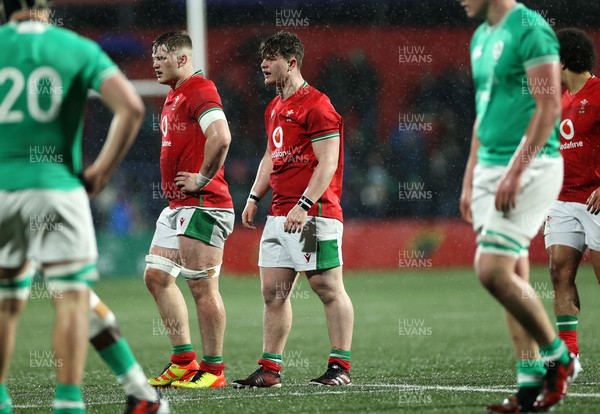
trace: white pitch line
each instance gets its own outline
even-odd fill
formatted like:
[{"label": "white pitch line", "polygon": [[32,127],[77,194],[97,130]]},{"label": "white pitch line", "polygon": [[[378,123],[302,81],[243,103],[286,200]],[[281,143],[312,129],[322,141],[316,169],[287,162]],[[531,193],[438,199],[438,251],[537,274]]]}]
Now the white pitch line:
[{"label": "white pitch line", "polygon": [[[220,396],[205,394],[199,397],[191,398],[191,393],[187,395],[185,390],[173,390],[164,392],[163,397],[167,399],[172,403],[183,402],[201,401],[206,399],[217,400],[238,399],[261,398],[272,396],[283,397],[289,396],[293,397],[297,396],[300,397],[312,395],[330,395],[367,394],[386,393],[386,390],[362,390],[352,387],[348,387],[343,390],[315,391],[316,392],[292,392],[286,393],[266,394],[262,392],[259,394],[249,394],[253,391],[240,389],[238,395],[224,395]],[[121,404],[126,401],[118,401],[110,400],[108,401],[96,401],[86,402],[86,406],[101,405],[106,405]],[[46,408],[52,406],[49,404],[41,405],[31,404],[23,405],[19,404],[12,407],[17,408]],[[195,393],[193,395],[197,396],[199,394]]]},{"label": "white pitch line", "polygon": [[[515,389],[504,386],[478,387],[468,386],[441,386],[431,385],[433,386],[410,384],[360,384],[361,387],[386,388],[396,388],[403,391],[426,390],[453,391],[476,392],[499,392],[510,393],[515,391]],[[571,392],[567,395],[571,397],[596,398],[600,398],[600,393],[583,393]]]},{"label": "white pitch line", "polygon": [[[333,395],[366,394],[384,393],[389,392],[396,388],[399,391],[443,391],[466,392],[493,393],[510,393],[516,391],[508,386],[473,387],[475,386],[449,386],[409,384],[355,384],[342,388],[338,388],[334,390],[328,390],[318,391],[326,387],[316,387],[313,385],[304,384],[298,385],[291,385],[290,388],[295,387],[306,387],[315,388],[315,391],[307,392],[298,391],[269,394],[267,396],[288,397],[301,397],[315,395]],[[171,403],[184,402],[201,401],[205,399],[218,400],[238,399],[261,398],[265,397],[266,393],[255,394],[250,390],[243,390],[237,390],[237,394],[221,395],[203,395],[199,397],[191,398],[190,394],[186,395],[184,390],[169,390],[163,394]],[[594,398],[600,398],[600,393],[569,393],[567,397]],[[108,401],[93,401],[86,403],[88,406],[121,404],[125,401],[118,401],[110,400]],[[28,404],[24,405],[19,404],[14,406],[16,408],[46,408],[51,405]],[[374,390],[370,390],[366,388],[377,388]]]}]

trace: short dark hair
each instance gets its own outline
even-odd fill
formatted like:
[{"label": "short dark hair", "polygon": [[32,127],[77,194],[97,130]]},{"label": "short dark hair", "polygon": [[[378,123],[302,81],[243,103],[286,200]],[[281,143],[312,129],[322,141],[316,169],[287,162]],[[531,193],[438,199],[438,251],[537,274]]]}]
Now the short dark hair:
[{"label": "short dark hair", "polygon": [[8,21],[14,12],[30,9],[31,10],[48,10],[52,5],[51,0],[0,0],[0,24]]},{"label": "short dark hair", "polygon": [[178,50],[182,48],[187,48],[192,49],[192,41],[190,37],[186,31],[170,31],[172,32],[167,32],[160,35],[154,40],[152,46],[152,50],[155,51],[158,47],[162,46],[169,52],[173,52]]},{"label": "short dark hair", "polygon": [[560,46],[560,59],[565,68],[576,73],[581,73],[592,70],[595,67],[597,56],[593,40],[582,30],[575,28],[566,28],[558,31],[557,34]]},{"label": "short dark hair", "polygon": [[304,47],[297,35],[286,31],[279,31],[279,32],[263,41],[260,46],[259,51],[260,58],[272,58],[278,55],[283,56],[286,60],[294,56],[297,60],[299,69],[301,67],[304,54]]}]

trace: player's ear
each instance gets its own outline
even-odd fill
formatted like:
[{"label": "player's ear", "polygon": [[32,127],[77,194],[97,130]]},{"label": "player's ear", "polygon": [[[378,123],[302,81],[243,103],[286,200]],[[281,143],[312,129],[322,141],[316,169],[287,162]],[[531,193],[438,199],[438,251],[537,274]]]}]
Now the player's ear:
[{"label": "player's ear", "polygon": [[177,57],[178,67],[183,67],[188,61],[188,56],[184,53],[183,53]]},{"label": "player's ear", "polygon": [[296,58],[292,56],[288,61],[288,72],[291,72],[292,70],[297,68],[297,60]]}]

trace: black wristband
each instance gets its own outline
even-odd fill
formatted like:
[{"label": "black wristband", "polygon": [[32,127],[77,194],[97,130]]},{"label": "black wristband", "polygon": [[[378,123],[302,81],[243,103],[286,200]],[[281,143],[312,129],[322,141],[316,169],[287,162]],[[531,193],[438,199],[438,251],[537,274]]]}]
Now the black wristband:
[{"label": "black wristband", "polygon": [[248,198],[252,200],[256,201],[257,205],[260,202],[260,198],[254,194],[251,193]]},{"label": "black wristband", "polygon": [[297,204],[303,209],[306,211],[309,211],[312,206],[313,206],[314,202],[304,195],[302,195]]}]

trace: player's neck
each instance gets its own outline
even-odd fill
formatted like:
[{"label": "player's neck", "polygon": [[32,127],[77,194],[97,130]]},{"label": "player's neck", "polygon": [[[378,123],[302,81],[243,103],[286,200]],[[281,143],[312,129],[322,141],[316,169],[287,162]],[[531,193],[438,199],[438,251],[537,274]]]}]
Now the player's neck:
[{"label": "player's neck", "polygon": [[281,87],[277,87],[277,92],[283,101],[285,100],[294,94],[298,89],[302,87],[305,82],[301,75],[297,75],[299,76],[294,76],[290,77],[290,81],[286,82],[285,86]]},{"label": "player's neck", "polygon": [[494,26],[498,23],[514,8],[516,4],[516,0],[498,0],[498,1],[490,3],[488,7],[486,19],[490,26]]},{"label": "player's neck", "polygon": [[566,81],[565,83],[567,88],[571,94],[575,94],[579,92],[584,87],[588,80],[592,77],[591,73],[587,71],[582,73],[577,73],[566,71]]},{"label": "player's neck", "polygon": [[192,67],[188,67],[177,80],[176,82],[170,85],[173,90],[175,90],[189,79],[195,73]]},{"label": "player's neck", "polygon": [[27,9],[27,10],[18,11],[13,13],[10,20],[11,22],[34,21],[44,23],[48,23],[49,19],[49,15],[50,11],[45,9],[41,10],[31,10]]}]

